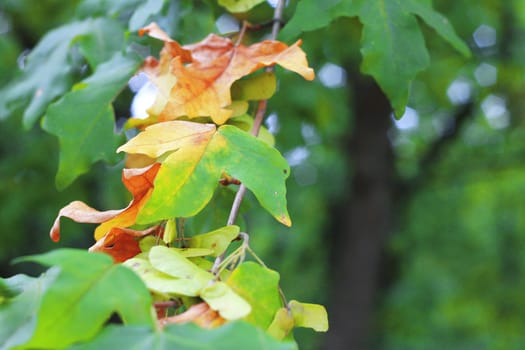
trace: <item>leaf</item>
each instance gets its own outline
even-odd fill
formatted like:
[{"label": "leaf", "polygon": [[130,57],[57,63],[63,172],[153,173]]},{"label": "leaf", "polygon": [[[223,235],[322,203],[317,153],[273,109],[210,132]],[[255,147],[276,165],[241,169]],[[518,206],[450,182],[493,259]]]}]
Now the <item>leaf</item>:
[{"label": "leaf", "polygon": [[130,31],[136,31],[145,25],[151,16],[157,14],[161,11],[164,4],[164,0],[148,0],[137,7],[137,8],[131,17],[129,21],[129,27],[128,25]]},{"label": "leaf", "polygon": [[328,319],[326,309],[322,305],[302,303],[293,300],[288,303],[295,323],[295,326],[300,327],[304,327],[311,328],[319,332],[325,332],[329,329],[328,323]]},{"label": "leaf", "polygon": [[167,326],[163,332],[156,332],[144,327],[116,326],[109,326],[91,342],[75,346],[73,350],[125,349],[144,350],[167,350],[171,349],[184,350],[200,350],[205,349],[224,350],[239,349],[262,350],[297,350],[296,344],[291,342],[283,343],[277,341],[260,329],[244,322],[237,321],[228,323],[220,327],[209,330],[203,329],[193,324],[173,325]]},{"label": "leaf", "polygon": [[94,74],[75,86],[73,90],[58,101],[50,106],[43,123],[43,128],[50,133],[58,137],[61,151],[58,171],[56,178],[57,187],[61,189],[72,183],[76,177],[88,171],[91,164],[101,159],[110,162],[115,160],[114,149],[118,146],[120,137],[114,133],[114,114],[111,103],[137,69],[139,61],[135,58],[127,57],[119,53],[110,60],[99,66]]},{"label": "leaf", "polygon": [[181,253],[176,250],[161,246],[156,246],[151,248],[149,254],[149,258],[152,266],[157,270],[171,276],[193,282],[200,287],[200,289],[204,288],[214,277],[210,272],[203,270],[183,256]]},{"label": "leaf", "polygon": [[[37,318],[36,310],[39,308],[43,295],[60,272],[58,268],[52,268],[38,278],[34,278],[20,275],[15,276],[10,279],[5,280],[8,285],[16,284],[16,295],[6,303],[0,303],[0,341],[0,350],[8,350],[25,343],[30,339],[35,329]],[[17,282],[12,283],[16,277]]]},{"label": "leaf", "polygon": [[314,78],[313,70],[308,67],[305,54],[299,47],[300,41],[289,47],[281,42],[267,40],[250,46],[235,45],[230,39],[211,34],[201,42],[183,47],[191,53],[191,62],[186,64],[188,57],[181,54],[179,50],[171,50],[169,45],[173,45],[173,40],[155,30],[155,37],[165,39],[165,48],[161,53],[160,63],[153,59],[147,61],[144,70],[157,85],[159,92],[159,97],[149,112],[160,113],[157,117],[159,121],[173,120],[183,116],[191,118],[207,116],[212,118],[216,124],[222,124],[232,115],[232,111],[227,107],[232,103],[230,88],[235,81],[263,67],[278,64],[301,75],[306,79],[310,80]]},{"label": "leaf", "polygon": [[348,17],[356,15],[353,2],[354,1],[340,0],[310,1],[306,0],[302,0],[298,2],[294,15],[279,34],[279,36],[283,41],[287,41],[295,39],[304,32],[312,31],[326,27],[333,21],[340,17]]},{"label": "leaf", "polygon": [[146,168],[138,169],[124,169],[122,176],[123,183],[133,196],[133,200],[127,208],[119,210],[99,211],[91,207],[80,201],[75,201],[70,203],[59,211],[59,213],[50,231],[50,236],[56,243],[60,238],[60,221],[61,217],[67,217],[77,222],[84,223],[103,223],[95,229],[95,239],[99,240],[110,231],[113,227],[128,227],[134,224],[139,209],[147,199],[153,186],[153,181],[160,167],[160,164],[155,164]]},{"label": "leaf", "polygon": [[133,199],[130,203],[127,208],[111,219],[104,222],[95,229],[95,239],[98,240],[101,238],[114,227],[128,227],[134,225],[138,214],[143,205],[147,202],[152,192],[154,180],[160,168],[160,164],[156,163],[145,168],[135,169],[123,169],[122,176],[122,180],[125,186],[132,195]]},{"label": "leaf", "polygon": [[267,333],[273,336],[275,339],[280,340],[284,339],[292,330],[294,326],[294,319],[291,313],[287,308],[283,307],[283,308],[278,309],[272,322],[268,328]]},{"label": "leaf", "polygon": [[265,1],[266,0],[218,0],[219,5],[225,7],[228,11],[233,13],[246,12],[257,5]]},{"label": "leaf", "polygon": [[101,212],[91,207],[80,201],[73,201],[61,209],[58,214],[50,231],[50,237],[54,242],[58,242],[60,239],[60,220],[63,216],[69,218],[77,222],[86,223],[100,223],[111,219],[123,211],[121,210],[115,210],[103,211]]},{"label": "leaf", "polygon": [[124,261],[124,265],[128,267],[138,274],[149,289],[158,294],[172,294],[188,296],[198,296],[200,291],[204,287],[200,280],[181,278],[175,278],[154,268],[149,260],[137,257]]},{"label": "leaf", "polygon": [[23,116],[24,126],[29,129],[44,113],[47,107],[52,101],[66,92],[72,86],[72,76],[80,64],[71,59],[71,47],[75,39],[81,37],[90,37],[90,52],[105,52],[109,55],[122,49],[122,46],[105,47],[107,40],[105,36],[95,35],[100,29],[112,31],[106,35],[118,37],[122,31],[112,32],[118,27],[112,19],[98,18],[70,23],[47,33],[28,56],[23,71],[15,80],[0,91],[0,119],[5,118],[14,112],[20,109],[24,110]]},{"label": "leaf", "polygon": [[218,256],[222,254],[227,248],[233,239],[237,237],[240,230],[238,226],[231,225],[206,233],[193,236],[189,243],[189,246],[195,248],[208,248],[213,250],[213,256]]},{"label": "leaf", "polygon": [[[236,116],[229,119],[228,122],[229,125],[233,125],[247,132],[249,132],[252,130],[254,119],[253,117],[247,114]],[[261,125],[258,136],[257,137],[272,147],[275,145],[275,138],[272,133],[270,133],[266,127]]]},{"label": "leaf", "polygon": [[137,219],[138,223],[148,223],[173,217],[190,217],[196,215],[210,200],[223,172],[239,180],[252,191],[263,207],[282,223],[289,226],[291,222],[286,207],[286,190],[284,182],[289,174],[289,167],[285,160],[277,151],[258,139],[232,126],[224,125],[216,129],[214,124],[204,124],[182,121],[172,121],[152,125],[117,150],[133,154],[135,153],[144,154],[152,158],[163,157],[162,165],[155,180],[153,192],[150,199],[142,209]]},{"label": "leaf", "polygon": [[210,308],[208,304],[204,302],[200,302],[202,303],[191,305],[189,309],[182,313],[174,316],[166,317],[159,320],[162,325],[173,324],[181,324],[189,322],[192,322],[200,326],[200,327],[209,329],[218,327],[226,322],[226,320],[220,316],[218,312]]},{"label": "leaf", "polygon": [[102,327],[113,312],[117,312],[126,324],[137,325],[143,325],[153,328],[155,324],[151,307],[152,301],[148,291],[138,277],[130,270],[120,265],[115,265],[109,257],[103,254],[95,254],[73,249],[61,249],[41,255],[26,257],[18,261],[32,261],[49,266],[57,264],[60,268],[60,272],[54,281],[47,289],[42,299],[40,308],[30,310],[37,313],[37,322],[35,331],[30,341],[23,345],[27,348],[62,348],[79,341],[85,341],[93,337]]},{"label": "leaf", "polygon": [[391,101],[396,117],[401,117],[404,112],[408,98],[408,91],[409,85],[417,73],[428,67],[430,60],[421,31],[414,15],[419,15],[441,35],[463,54],[468,54],[468,49],[455,34],[448,21],[443,21],[444,17],[440,15],[429,7],[415,0],[358,0],[354,2],[360,20],[363,24],[362,45],[361,52],[363,56],[361,71],[374,77]]},{"label": "leaf", "polygon": [[244,262],[236,268],[226,282],[233,290],[250,304],[252,308],[251,314],[246,317],[245,320],[266,330],[271,324],[278,309],[283,306],[280,298],[278,286],[279,280],[279,274],[272,270],[263,267],[253,262]]},{"label": "leaf", "polygon": [[148,235],[153,235],[158,236],[161,232],[161,226],[155,226],[146,230],[140,231],[124,228],[113,227],[108,233],[89,248],[89,252],[98,252],[105,253],[111,256],[115,262],[123,262],[137,255],[142,252],[141,247],[139,244],[139,238],[142,238]]},{"label": "leaf", "polygon": [[248,316],[252,310],[251,306],[240,296],[234,292],[230,286],[223,282],[219,281],[208,285],[203,288],[200,293],[200,297],[214,310],[218,311],[222,317],[228,320],[236,320]]},{"label": "leaf", "polygon": [[263,73],[240,80],[237,80],[231,87],[231,95],[234,100],[265,100],[271,98],[275,92],[277,87],[277,83],[275,75],[273,72],[263,72]]}]

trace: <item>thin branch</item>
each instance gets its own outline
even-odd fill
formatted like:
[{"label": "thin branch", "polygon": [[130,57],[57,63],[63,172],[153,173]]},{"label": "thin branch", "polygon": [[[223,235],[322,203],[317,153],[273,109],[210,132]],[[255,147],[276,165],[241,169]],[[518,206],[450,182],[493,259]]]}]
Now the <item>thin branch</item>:
[{"label": "thin branch", "polygon": [[[246,188],[244,184],[241,184],[234,200],[227,223],[227,225],[233,225],[237,218],[243,198],[246,192]],[[284,5],[284,0],[279,0],[275,8],[273,20],[271,39],[276,41],[279,30],[281,28]],[[266,113],[267,105],[267,100],[260,100],[258,106],[253,125],[251,130],[251,134],[257,137]],[[217,273],[218,267],[221,263],[224,257],[224,253],[216,257],[212,270],[213,273]],[[247,22],[243,22],[243,26],[241,30],[240,37],[242,38],[248,26]],[[275,68],[272,66],[265,69],[269,72],[272,72]]]}]

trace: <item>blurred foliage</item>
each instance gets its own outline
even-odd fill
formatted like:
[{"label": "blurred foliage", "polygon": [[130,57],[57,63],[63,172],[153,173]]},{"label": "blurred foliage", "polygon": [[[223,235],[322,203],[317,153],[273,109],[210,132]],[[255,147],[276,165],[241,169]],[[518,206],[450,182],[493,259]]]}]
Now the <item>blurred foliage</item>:
[{"label": "blurred foliage", "polygon": [[[469,1],[433,0],[435,8],[448,17],[461,37],[468,41],[474,56],[468,60],[457,54],[428,27],[421,26],[431,57],[431,68],[419,74],[412,86],[409,105],[416,114],[417,124],[409,129],[392,126],[391,134],[400,181],[406,183],[410,190],[397,205],[396,226],[388,252],[396,263],[378,313],[377,348],[385,349],[520,349],[525,342],[521,331],[525,326],[525,300],[523,296],[525,261],[521,252],[525,244],[525,204],[520,195],[525,188],[525,175],[521,160],[525,152],[523,117],[525,81],[525,3],[520,0],[480,0],[474,5]],[[246,205],[245,224],[255,250],[273,268],[281,272],[284,292],[298,299],[326,304],[329,266],[328,247],[331,205],[341,199],[342,188],[349,185],[352,170],[342,140],[352,129],[350,85],[345,81],[334,87],[327,87],[319,78],[305,88],[301,78],[279,70],[280,86],[287,87],[270,100],[267,126],[275,132],[277,146],[292,164],[292,175],[288,182],[289,211],[295,226],[289,229],[276,224],[270,216],[259,211],[257,205]],[[15,256],[46,251],[53,247],[46,234],[58,209],[73,199],[85,200],[97,208],[123,207],[128,200],[119,180],[119,167],[100,165],[62,192],[56,192],[53,180],[58,161],[57,141],[36,127],[27,132],[20,131],[20,116],[14,116],[0,125],[0,219],[2,223],[0,254],[0,275],[10,275],[19,272],[7,264]],[[0,85],[8,81],[22,52],[31,47],[44,32],[71,17],[76,10],[74,1],[5,0],[0,6]],[[326,63],[341,65],[350,73],[360,67],[359,38],[361,26],[355,18],[341,18],[328,27],[303,34],[304,48],[311,64],[319,73]],[[216,20],[222,11],[214,1],[169,1],[155,19],[176,39],[187,43],[201,39],[209,32],[217,32]],[[430,164],[430,170],[422,168],[421,159],[454,123],[453,117],[462,104],[472,102],[474,111],[455,137]],[[91,232],[83,226],[65,222],[62,246],[91,246]],[[255,22],[267,20],[272,12],[266,3],[255,8],[249,19]],[[99,0],[81,9],[86,17],[113,2]],[[116,102],[118,116],[127,116],[131,94]],[[481,27],[495,41],[486,47],[475,41]],[[302,337],[303,348],[313,348],[320,340],[311,332]],[[290,12],[297,2],[291,1]]]}]

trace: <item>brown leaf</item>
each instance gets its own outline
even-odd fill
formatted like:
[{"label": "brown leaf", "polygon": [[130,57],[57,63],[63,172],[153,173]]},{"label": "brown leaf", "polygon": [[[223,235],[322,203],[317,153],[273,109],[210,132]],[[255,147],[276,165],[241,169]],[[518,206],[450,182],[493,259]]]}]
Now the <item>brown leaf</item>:
[{"label": "brown leaf", "polygon": [[60,221],[61,217],[66,217],[80,223],[100,223],[112,219],[124,210],[119,210],[99,211],[91,207],[80,201],[73,201],[61,209],[50,231],[50,237],[54,242],[58,242],[60,239]]},{"label": "brown leaf", "polygon": [[155,103],[149,111],[157,121],[164,121],[176,119],[183,116],[191,118],[200,117],[211,117],[216,124],[223,124],[232,114],[232,110],[228,109],[232,102],[230,91],[231,85],[237,80],[261,68],[278,64],[301,75],[308,80],[313,80],[314,72],[308,65],[305,54],[300,48],[301,40],[289,47],[281,42],[268,40],[248,46],[234,44],[230,39],[211,34],[201,42],[191,45],[184,46],[183,49],[191,53],[191,63],[187,56],[169,48],[173,41],[167,37],[166,33],[161,34],[155,31],[153,37],[160,38],[165,41],[165,47],[161,54],[160,62],[153,60],[147,61],[144,70],[158,87],[159,95]]}]

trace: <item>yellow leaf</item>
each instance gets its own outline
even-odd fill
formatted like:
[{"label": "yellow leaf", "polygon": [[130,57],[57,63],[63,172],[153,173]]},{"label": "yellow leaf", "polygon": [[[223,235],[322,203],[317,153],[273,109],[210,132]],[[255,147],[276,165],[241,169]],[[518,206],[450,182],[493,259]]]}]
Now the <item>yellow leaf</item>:
[{"label": "yellow leaf", "polygon": [[292,300],[288,304],[295,322],[295,326],[302,327],[311,328],[318,332],[325,332],[329,329],[328,323],[328,319],[326,310],[323,305],[314,304],[302,303]]}]

